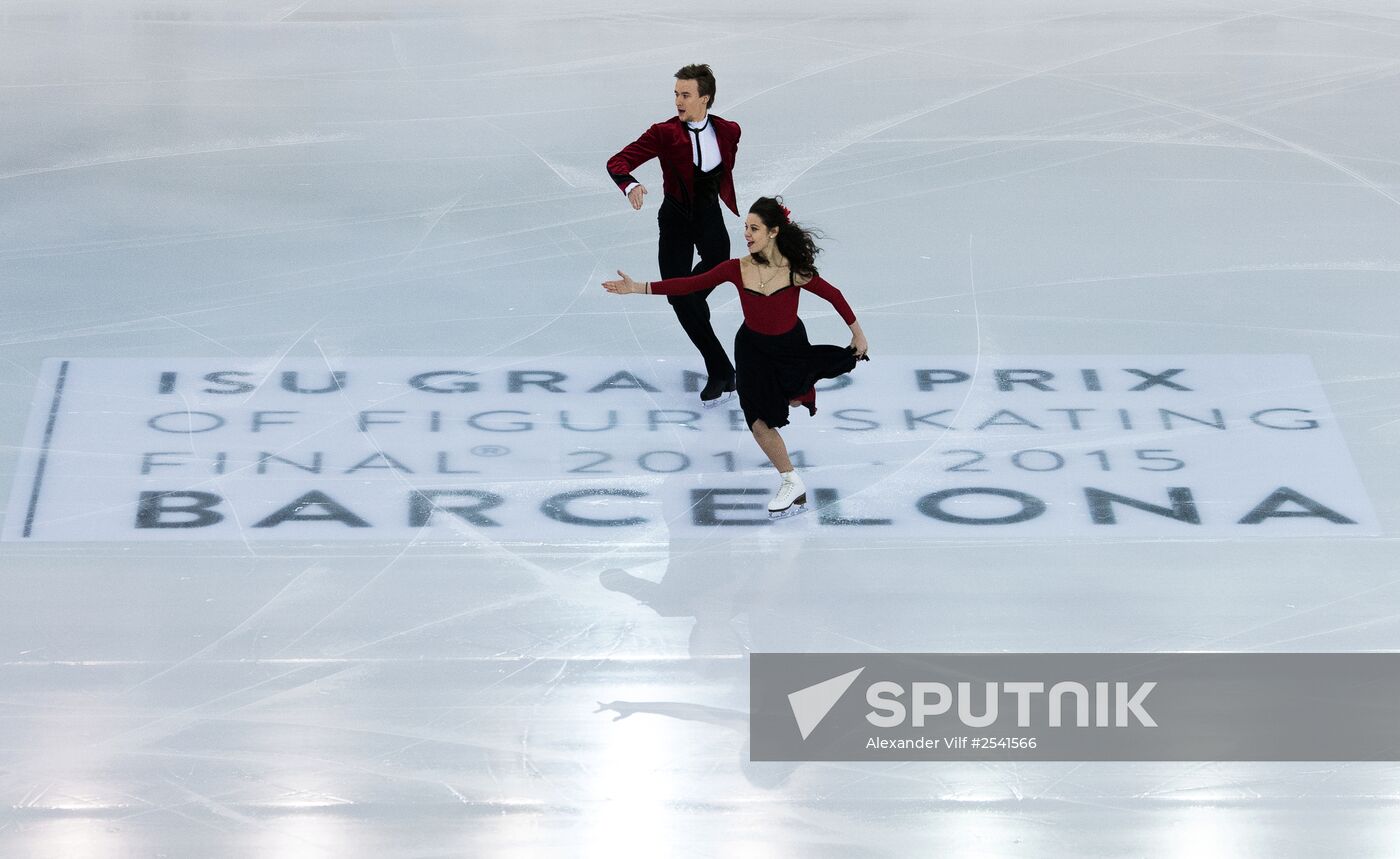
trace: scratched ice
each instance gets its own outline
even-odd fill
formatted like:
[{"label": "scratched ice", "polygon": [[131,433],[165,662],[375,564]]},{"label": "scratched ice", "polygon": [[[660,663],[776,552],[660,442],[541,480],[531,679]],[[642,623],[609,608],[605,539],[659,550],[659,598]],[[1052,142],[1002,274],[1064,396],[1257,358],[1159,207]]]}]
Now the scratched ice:
[{"label": "scratched ice", "polygon": [[[1400,292],[1400,14],[1394,3],[994,2],[604,4],[253,0],[240,3],[12,0],[0,12],[0,258],[3,457],[7,488],[0,651],[0,855],[41,857],[818,856],[822,855],[1384,856],[1400,836],[1400,775],[1388,764],[755,764],[746,760],[748,651],[1395,650],[1400,632],[1394,537],[1400,527]],[[156,378],[125,401],[72,399],[46,444],[43,430],[57,358],[82,372],[118,358],[241,371],[297,366],[308,380],[344,365],[570,373],[586,355],[631,371],[667,356],[676,377],[607,432],[546,444],[484,432],[448,449],[450,469],[495,468],[528,450],[535,461],[492,477],[492,492],[532,513],[503,534],[440,510],[432,530],[343,538],[343,517],[318,537],[253,533],[257,517],[239,509],[221,538],[148,539],[135,529],[141,451],[101,421],[155,412]],[[664,300],[606,296],[598,284],[616,270],[655,279],[656,165],[639,172],[654,193],[636,214],[604,175],[605,158],[670,111],[673,70],[708,61],[720,77],[715,111],[744,127],[735,177],[741,203],[772,192],[828,234],[821,271],[847,293],[871,339],[870,382],[886,367],[966,368],[971,379],[937,407],[954,411],[906,425],[898,397],[865,403],[853,388],[786,432],[810,456],[808,484],[838,487],[849,516],[900,520],[888,529],[807,516],[776,526],[685,529],[693,487],[776,488],[744,434],[647,425],[648,411],[693,408],[680,374],[699,368]],[[1198,443],[1173,485],[1194,488],[1212,536],[1132,531],[1134,521],[1189,526],[1118,505],[1122,527],[1092,522],[1077,491],[1112,468],[1170,468],[1178,438],[1162,426],[1113,450],[1046,442],[1008,416],[977,430],[996,410],[995,384],[1005,356],[1080,357],[1181,356],[1225,370],[1256,359],[1250,392],[1326,396],[1326,455],[1250,446],[1212,456],[1209,439],[1258,430],[1240,398],[1198,402],[1179,428]],[[913,502],[968,475],[1078,513],[1062,534],[986,524],[974,539]],[[594,482],[636,488],[627,510],[656,526],[601,536],[559,536],[540,501]],[[1291,487],[1359,525],[1295,532],[1299,517],[1235,527],[1270,486],[1312,465],[1338,480]],[[412,485],[439,447],[389,451],[416,472],[345,473],[349,455],[326,447],[329,497],[366,479],[385,483],[385,516],[409,516]],[[1093,407],[1079,369],[1096,369],[1116,411],[1135,382],[1120,363],[1075,365],[1056,377],[1058,408]],[[32,526],[73,528],[52,540],[23,539],[40,447],[50,455]],[[841,320],[811,296],[803,304],[814,339],[844,343]],[[723,340],[739,325],[738,298],[722,289],[710,301]],[[589,420],[588,377],[550,406]],[[506,396],[480,392],[444,412],[512,408]],[[617,510],[601,495],[562,503],[581,519]],[[238,472],[256,487],[256,437],[242,437]],[[984,508],[930,507],[970,518],[1005,515],[1006,496]],[[284,457],[306,466],[316,448],[309,428]],[[1213,504],[1211,479],[1254,494]],[[1006,394],[1033,406],[1036,375]],[[298,497],[270,489],[261,517]],[[881,424],[857,445],[855,416]]]}]

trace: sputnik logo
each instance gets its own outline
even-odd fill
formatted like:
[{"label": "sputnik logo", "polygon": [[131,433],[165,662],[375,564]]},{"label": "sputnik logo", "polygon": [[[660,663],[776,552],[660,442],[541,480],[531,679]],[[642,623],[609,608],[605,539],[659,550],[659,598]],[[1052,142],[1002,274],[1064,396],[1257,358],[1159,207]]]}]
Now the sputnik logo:
[{"label": "sputnik logo", "polygon": [[857,678],[866,668],[863,667],[799,690],[788,695],[791,708],[804,741],[828,714]]}]

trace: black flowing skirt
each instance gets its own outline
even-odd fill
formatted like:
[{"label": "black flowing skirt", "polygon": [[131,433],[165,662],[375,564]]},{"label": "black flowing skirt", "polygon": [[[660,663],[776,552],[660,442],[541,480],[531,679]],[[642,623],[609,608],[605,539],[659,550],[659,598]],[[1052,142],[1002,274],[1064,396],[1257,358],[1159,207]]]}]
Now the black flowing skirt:
[{"label": "black flowing skirt", "polygon": [[760,334],[743,325],[738,330],[735,340],[736,385],[740,403],[748,426],[761,419],[771,428],[779,428],[789,424],[789,403],[807,394],[818,380],[835,378],[853,370],[858,358],[849,347],[810,344],[803,324],[800,318],[791,330],[779,335]]}]

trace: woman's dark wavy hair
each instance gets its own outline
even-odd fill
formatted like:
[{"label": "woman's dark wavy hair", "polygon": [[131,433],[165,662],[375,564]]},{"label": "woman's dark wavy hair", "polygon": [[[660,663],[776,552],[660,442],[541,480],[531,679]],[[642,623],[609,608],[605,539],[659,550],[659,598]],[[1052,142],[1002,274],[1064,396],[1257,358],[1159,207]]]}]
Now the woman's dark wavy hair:
[{"label": "woman's dark wavy hair", "polygon": [[[814,259],[821,251],[815,239],[824,237],[819,232],[805,228],[791,219],[781,196],[760,198],[751,205],[749,213],[757,216],[767,228],[778,228],[779,232],[776,238],[778,252],[788,261],[791,273],[790,282],[797,277],[813,278],[818,274]],[[766,263],[761,254],[755,254],[755,259]]]}]

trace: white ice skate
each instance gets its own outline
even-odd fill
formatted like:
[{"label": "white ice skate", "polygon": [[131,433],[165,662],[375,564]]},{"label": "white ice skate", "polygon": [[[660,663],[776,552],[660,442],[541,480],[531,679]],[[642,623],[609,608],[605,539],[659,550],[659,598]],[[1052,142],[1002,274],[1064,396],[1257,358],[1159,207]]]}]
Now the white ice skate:
[{"label": "white ice skate", "polygon": [[774,497],[768,506],[770,520],[775,520],[797,515],[805,511],[805,507],[807,500],[805,486],[795,470],[782,474],[783,481]]}]

